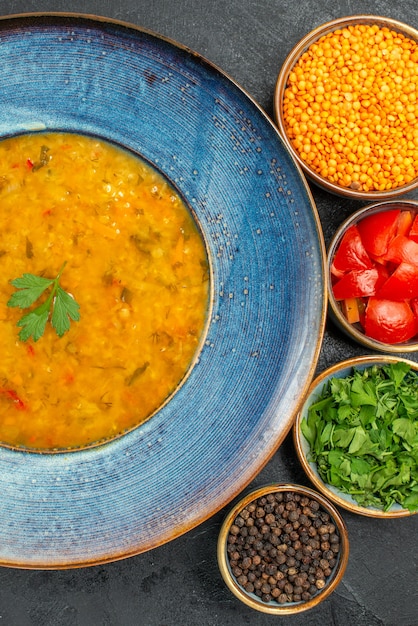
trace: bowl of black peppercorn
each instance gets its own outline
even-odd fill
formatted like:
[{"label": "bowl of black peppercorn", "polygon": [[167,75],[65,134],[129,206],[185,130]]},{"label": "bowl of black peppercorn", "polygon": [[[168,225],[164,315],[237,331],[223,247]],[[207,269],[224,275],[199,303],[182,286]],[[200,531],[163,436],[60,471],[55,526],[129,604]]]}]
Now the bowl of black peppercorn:
[{"label": "bowl of black peppercorn", "polygon": [[251,491],[242,497],[227,514],[219,533],[217,554],[220,571],[226,585],[234,595],[248,606],[261,612],[278,615],[298,613],[314,607],[327,598],[342,580],[348,562],[349,546],[347,528],[338,510],[324,496],[305,486],[289,484],[269,484]]}]

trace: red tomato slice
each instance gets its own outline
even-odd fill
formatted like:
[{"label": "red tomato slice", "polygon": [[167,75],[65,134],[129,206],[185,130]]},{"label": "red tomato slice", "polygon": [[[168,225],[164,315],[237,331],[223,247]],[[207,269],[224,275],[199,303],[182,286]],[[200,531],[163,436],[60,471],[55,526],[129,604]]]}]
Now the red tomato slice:
[{"label": "red tomato slice", "polygon": [[331,265],[330,271],[331,269],[331,277],[334,283],[339,279],[343,277],[344,273],[344,271],[336,269],[333,263]]},{"label": "red tomato slice", "polygon": [[384,256],[384,260],[396,263],[406,262],[418,266],[418,243],[403,235],[398,235],[393,238],[389,244],[387,252]]},{"label": "red tomato slice", "polygon": [[400,209],[394,209],[373,214],[361,220],[357,226],[362,240],[367,253],[373,257],[380,257],[386,253],[390,241],[396,233],[398,218],[400,214]]},{"label": "red tomato slice", "polygon": [[418,213],[415,217],[409,232],[409,238],[414,241],[418,243]]},{"label": "red tomato slice", "polygon": [[381,299],[386,299],[398,301],[407,300],[418,297],[418,266],[415,266],[408,263],[401,262],[393,273],[376,292],[376,296]]},{"label": "red tomato slice", "polygon": [[339,281],[334,284],[332,288],[334,296],[337,301],[341,300],[345,300],[349,298],[360,298],[375,295],[378,289],[386,282],[388,275],[384,267],[374,267],[370,269],[360,270],[353,270],[344,275]]},{"label": "red tomato slice", "polygon": [[405,342],[412,338],[417,334],[418,328],[417,320],[411,308],[407,302],[396,302],[389,300],[379,299],[374,297],[369,299],[366,311],[365,322],[365,333],[367,336],[383,343],[394,344]]},{"label": "red tomato slice", "polygon": [[333,262],[333,267],[338,271],[346,272],[350,270],[354,270],[369,269],[373,267],[373,263],[366,251],[362,242],[357,226],[354,225],[347,229],[347,230],[342,238],[334,257]]},{"label": "red tomato slice", "polygon": [[413,215],[411,211],[403,210],[400,214],[398,220],[396,234],[399,235],[408,235],[411,226],[413,221]]}]

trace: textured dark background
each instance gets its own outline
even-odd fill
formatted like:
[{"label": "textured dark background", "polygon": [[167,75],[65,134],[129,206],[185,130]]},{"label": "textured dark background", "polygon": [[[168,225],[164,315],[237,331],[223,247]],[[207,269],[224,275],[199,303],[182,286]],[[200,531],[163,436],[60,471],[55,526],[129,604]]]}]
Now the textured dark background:
[{"label": "textured dark background", "polygon": [[[417,530],[418,516],[397,520],[376,520],[342,512],[348,527],[351,549],[349,564],[343,581],[334,593],[320,606],[298,616],[278,618],[247,609],[228,591],[219,574],[216,559],[216,542],[219,529],[226,511],[221,511],[199,527],[170,543],[152,551],[123,561],[86,569],[62,571],[29,571],[0,568],[0,626],[267,626],[279,623],[294,626],[418,626]],[[352,0],[185,0],[54,0],[18,0],[0,2],[0,14],[57,11],[95,14],[130,22],[159,33],[191,48],[217,65],[236,82],[272,116],[273,92],[278,71],[288,53],[301,37],[318,25],[333,18],[358,13],[389,16],[418,28],[418,4],[416,0],[384,0],[356,2]],[[253,482],[253,487],[272,481],[285,481],[309,484],[298,464],[289,436],[274,457]],[[352,201],[335,198],[313,187],[313,192],[323,227],[326,243],[339,223],[361,205]],[[364,349],[347,341],[332,325],[328,323],[318,366],[319,371],[344,358],[365,353]],[[418,361],[417,353],[410,358]],[[409,196],[418,199],[417,193]]]}]

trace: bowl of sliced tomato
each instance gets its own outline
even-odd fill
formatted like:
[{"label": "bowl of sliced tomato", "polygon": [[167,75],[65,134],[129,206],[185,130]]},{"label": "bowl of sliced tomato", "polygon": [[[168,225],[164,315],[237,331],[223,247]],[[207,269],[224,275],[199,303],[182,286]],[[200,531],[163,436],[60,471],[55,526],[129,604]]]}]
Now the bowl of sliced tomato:
[{"label": "bowl of sliced tomato", "polygon": [[413,200],[379,202],[362,208],[354,213],[340,225],[328,248],[329,304],[330,316],[347,335],[361,344],[377,351],[394,353],[418,351],[418,202]]}]

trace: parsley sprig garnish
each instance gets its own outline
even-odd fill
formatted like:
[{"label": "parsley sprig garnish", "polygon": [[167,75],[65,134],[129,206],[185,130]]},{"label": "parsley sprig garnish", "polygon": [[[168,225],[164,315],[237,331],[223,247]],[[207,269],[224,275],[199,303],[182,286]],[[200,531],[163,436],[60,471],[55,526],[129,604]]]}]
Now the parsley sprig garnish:
[{"label": "parsley sprig garnish", "polygon": [[46,290],[50,288],[48,296],[44,302],[21,317],[17,324],[21,329],[18,336],[23,342],[32,337],[35,342],[43,335],[49,318],[58,336],[62,336],[70,329],[70,320],[76,321],[80,320],[79,305],[75,299],[60,286],[60,278],[66,265],[65,261],[56,277],[51,279],[25,272],[21,277],[15,279],[10,282],[17,290],[11,297],[6,305],[10,307],[28,308],[37,301]]}]

